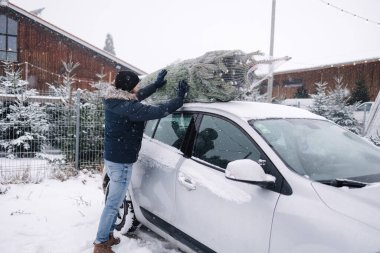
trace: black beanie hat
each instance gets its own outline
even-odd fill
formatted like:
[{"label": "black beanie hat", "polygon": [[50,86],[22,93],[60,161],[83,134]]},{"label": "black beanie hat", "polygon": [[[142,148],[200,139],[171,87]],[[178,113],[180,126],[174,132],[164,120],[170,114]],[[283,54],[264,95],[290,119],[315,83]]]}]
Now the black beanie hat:
[{"label": "black beanie hat", "polygon": [[115,82],[115,87],[118,89],[129,91],[130,91],[138,84],[140,80],[139,78],[134,72],[130,71],[121,71],[116,75]]}]

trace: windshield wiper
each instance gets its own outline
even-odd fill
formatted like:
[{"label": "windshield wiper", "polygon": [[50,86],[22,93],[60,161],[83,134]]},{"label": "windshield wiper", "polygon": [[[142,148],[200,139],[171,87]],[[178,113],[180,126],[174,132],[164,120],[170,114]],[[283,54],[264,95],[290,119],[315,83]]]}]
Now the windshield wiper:
[{"label": "windshield wiper", "polygon": [[319,182],[330,185],[336,187],[341,187],[346,186],[352,188],[361,188],[367,186],[368,184],[363,182],[347,179],[342,179],[336,178],[338,179],[326,180],[321,180],[317,182]]}]

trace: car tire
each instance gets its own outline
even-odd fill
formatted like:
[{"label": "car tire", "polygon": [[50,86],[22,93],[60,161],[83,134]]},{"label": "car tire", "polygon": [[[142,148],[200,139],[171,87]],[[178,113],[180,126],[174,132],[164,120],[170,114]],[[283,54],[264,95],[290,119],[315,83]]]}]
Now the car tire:
[{"label": "car tire", "polygon": [[[138,228],[140,224],[136,218],[135,214],[134,213],[133,205],[130,196],[129,191],[127,191],[127,193],[124,199],[122,204],[119,209],[118,215],[115,224],[115,229],[125,235],[126,235],[133,232]],[[107,183],[107,185],[105,189],[105,200],[107,199],[108,193],[109,183]]]}]

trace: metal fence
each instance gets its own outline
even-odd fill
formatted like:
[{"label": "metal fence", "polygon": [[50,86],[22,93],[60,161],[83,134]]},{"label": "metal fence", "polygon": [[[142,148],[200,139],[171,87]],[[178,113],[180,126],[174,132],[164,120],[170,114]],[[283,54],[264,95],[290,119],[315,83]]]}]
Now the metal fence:
[{"label": "metal fence", "polygon": [[104,134],[103,111],[101,100],[87,95],[78,91],[72,103],[63,102],[61,98],[45,96],[24,97],[13,95],[0,95],[0,183],[8,182],[17,178],[21,180],[25,178],[45,178],[58,171],[86,169],[100,169],[103,165],[103,138]]}]

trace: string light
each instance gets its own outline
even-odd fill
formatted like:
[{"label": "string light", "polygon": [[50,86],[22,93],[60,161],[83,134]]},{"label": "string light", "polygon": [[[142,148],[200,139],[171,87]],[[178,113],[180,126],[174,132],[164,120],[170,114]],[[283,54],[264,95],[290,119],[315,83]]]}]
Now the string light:
[{"label": "string light", "polygon": [[346,10],[331,3],[324,0],[318,0],[325,4],[338,10],[339,11],[352,16],[360,19],[373,24],[378,25],[376,26],[380,27],[380,22],[375,21],[365,17],[359,15],[352,12]]}]

